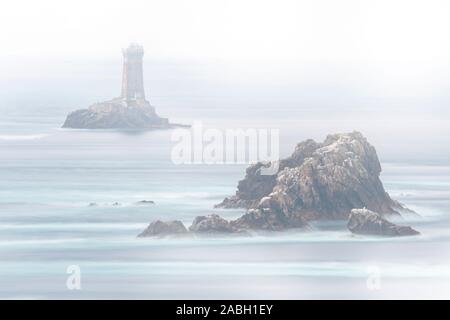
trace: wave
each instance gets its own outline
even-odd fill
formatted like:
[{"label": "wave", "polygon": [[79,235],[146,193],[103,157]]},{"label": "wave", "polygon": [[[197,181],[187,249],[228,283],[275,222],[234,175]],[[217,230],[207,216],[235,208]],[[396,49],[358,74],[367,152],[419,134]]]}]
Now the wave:
[{"label": "wave", "polygon": [[16,141],[31,140],[35,140],[44,138],[50,135],[46,134],[31,134],[29,135],[0,135],[0,140],[11,141]]},{"label": "wave", "polygon": [[38,230],[46,230],[44,231],[55,230],[62,231],[69,230],[73,231],[74,230],[133,230],[145,227],[148,223],[107,223],[91,222],[89,223],[46,223],[24,224],[11,224],[13,223],[0,224],[0,230],[21,230],[25,229]]},{"label": "wave", "polygon": [[[161,276],[168,275],[173,276],[188,275],[192,276],[199,275],[204,276],[219,275],[236,276],[240,275],[249,276],[285,276],[328,277],[365,278],[374,273],[374,270],[385,278],[450,278],[450,271],[447,264],[405,263],[388,263],[374,264],[368,261],[352,262],[337,262],[321,261],[299,262],[214,262],[206,261],[194,262],[181,260],[176,261],[134,262],[118,262],[114,261],[92,262],[85,261],[82,265],[85,273],[92,275],[127,275],[131,274],[138,275],[154,275]],[[28,274],[43,274],[63,270],[67,265],[68,261],[60,261],[54,264],[42,263],[30,263],[25,266],[16,262],[1,264],[0,270],[10,275],[23,274],[24,270]]]}]

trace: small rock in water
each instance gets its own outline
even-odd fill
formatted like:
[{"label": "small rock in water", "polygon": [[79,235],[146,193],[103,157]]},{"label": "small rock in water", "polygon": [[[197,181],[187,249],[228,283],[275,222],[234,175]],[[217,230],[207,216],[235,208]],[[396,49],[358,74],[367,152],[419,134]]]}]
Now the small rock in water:
[{"label": "small rock in water", "polygon": [[384,218],[378,213],[371,211],[367,209],[352,209],[347,226],[350,231],[357,234],[375,235],[390,236],[408,236],[421,234],[419,232],[408,226],[400,226],[395,224],[388,221]]},{"label": "small rock in water", "polygon": [[151,205],[155,204],[155,202],[151,200],[143,200],[139,201],[135,204],[140,205]]},{"label": "small rock in water", "polygon": [[228,221],[216,214],[212,214],[207,216],[197,216],[188,230],[185,227],[182,222],[177,220],[164,222],[164,221],[157,220],[151,223],[138,237],[164,236],[171,235],[183,234],[187,233],[192,234],[231,234],[248,235],[248,232],[244,229],[239,228],[239,226],[234,226],[233,221]]},{"label": "small rock in water", "polygon": [[194,220],[192,224],[189,228],[190,232],[205,233],[231,233],[237,231],[228,221],[216,214],[212,214],[207,216],[197,216]]},{"label": "small rock in water", "polygon": [[156,220],[151,223],[142,233],[137,236],[140,237],[164,236],[178,234],[184,234],[188,232],[188,231],[182,222],[178,220],[168,221],[165,222],[160,220]]},{"label": "small rock in water", "polygon": [[121,204],[117,202],[115,202],[111,205],[114,206],[121,206]]},{"label": "small rock in water", "polygon": [[91,202],[91,204],[90,202],[88,206],[91,207],[95,207],[99,205],[97,203]]}]

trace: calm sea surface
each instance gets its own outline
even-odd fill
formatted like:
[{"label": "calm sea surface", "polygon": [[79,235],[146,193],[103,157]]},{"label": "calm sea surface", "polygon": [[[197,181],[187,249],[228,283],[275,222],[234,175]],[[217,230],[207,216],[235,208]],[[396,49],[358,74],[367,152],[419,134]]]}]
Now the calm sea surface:
[{"label": "calm sea surface", "polygon": [[[416,123],[419,129],[407,125],[398,130],[398,118],[379,118],[376,111],[354,112],[317,113],[314,108],[294,109],[294,102],[284,101],[281,106],[272,101],[241,99],[180,97],[174,100],[167,96],[153,98],[159,113],[178,122],[203,121],[206,126],[217,128],[274,128],[280,130],[282,156],[289,154],[297,142],[309,138],[323,139],[327,133],[357,129],[363,132],[376,147],[383,167],[382,179],[387,190],[392,196],[420,214],[421,218],[403,221],[422,232],[421,236],[396,239],[354,236],[346,229],[344,222],[314,223],[310,232],[291,231],[250,237],[166,239],[137,239],[137,235],[154,219],[179,219],[189,226],[195,216],[215,213],[231,219],[242,214],[241,210],[215,210],[212,206],[234,192],[238,181],[244,176],[245,165],[174,165],[170,158],[172,147],[171,130],[140,133],[59,129],[66,113],[75,108],[74,103],[64,105],[64,99],[48,102],[45,96],[36,95],[35,99],[10,99],[1,105],[0,130],[0,298],[70,298],[112,298],[193,299],[232,298],[236,299],[281,298],[450,298],[450,167],[445,159],[448,135],[437,134],[447,132],[449,127],[436,117],[425,116]],[[81,290],[67,290],[67,267],[77,265],[81,271]],[[156,205],[140,206],[135,203],[142,200],[154,200]],[[89,100],[85,96],[79,103]]]}]

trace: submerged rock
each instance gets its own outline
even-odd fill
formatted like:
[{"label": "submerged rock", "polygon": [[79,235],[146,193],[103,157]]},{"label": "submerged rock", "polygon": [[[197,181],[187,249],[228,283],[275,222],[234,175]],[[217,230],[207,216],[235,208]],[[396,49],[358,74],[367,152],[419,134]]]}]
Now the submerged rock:
[{"label": "submerged rock", "polygon": [[391,236],[404,236],[417,235],[421,233],[408,226],[400,226],[395,224],[388,221],[384,218],[378,213],[365,209],[353,209],[350,214],[349,219],[347,226],[350,231],[356,234],[376,235]]},{"label": "submerged rock", "polygon": [[366,208],[384,214],[396,214],[405,209],[387,194],[380,180],[381,167],[374,147],[368,143],[365,137],[359,132],[329,135],[322,144],[311,140],[307,140],[298,144],[291,156],[280,161],[278,171],[273,175],[262,175],[261,170],[264,165],[260,163],[251,166],[247,169],[245,178],[239,182],[236,194],[220,203],[216,207],[229,208],[241,207],[251,209],[241,219],[242,225],[257,225],[265,229],[277,229],[302,226],[309,220],[328,219],[346,219],[353,208]]},{"label": "submerged rock", "polygon": [[188,231],[182,222],[177,220],[170,221],[164,222],[160,220],[156,220],[151,223],[142,233],[137,236],[142,237],[163,236],[179,234],[186,234]]},{"label": "submerged rock", "polygon": [[155,202],[151,200],[143,200],[139,201],[135,204],[140,205],[151,205],[155,204]]}]

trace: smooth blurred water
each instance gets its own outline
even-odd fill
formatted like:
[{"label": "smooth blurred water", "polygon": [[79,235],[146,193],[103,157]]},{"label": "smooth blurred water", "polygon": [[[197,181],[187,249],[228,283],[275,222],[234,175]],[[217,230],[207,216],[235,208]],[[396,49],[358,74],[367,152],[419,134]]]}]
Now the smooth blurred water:
[{"label": "smooth blurred water", "polygon": [[[337,131],[361,130],[376,147],[383,163],[382,181],[391,195],[419,213],[421,217],[401,221],[420,230],[421,236],[394,239],[351,235],[343,222],[312,223],[312,230],[262,234],[251,237],[193,237],[181,239],[137,239],[137,235],[154,219],[178,219],[189,225],[195,216],[216,212],[226,218],[234,218],[242,214],[242,210],[219,210],[212,207],[225,197],[234,193],[238,180],[244,176],[245,165],[175,165],[169,160],[172,146],[170,130],[139,133],[59,129],[66,113],[74,108],[73,104],[62,105],[63,98],[57,104],[47,105],[43,96],[33,105],[29,97],[26,104],[22,98],[1,106],[0,131],[0,298],[103,298],[202,299],[318,298],[450,298],[450,168],[445,161],[446,151],[439,152],[439,144],[449,136],[438,136],[427,144],[413,146],[414,141],[421,143],[435,132],[446,132],[449,126],[438,126],[414,136],[412,127],[405,131],[394,131],[395,124],[373,116],[377,112],[356,110],[330,114],[311,109],[293,109],[291,105],[275,106],[272,101],[254,103],[247,99],[232,99],[227,104],[223,97],[155,97],[159,112],[179,122],[202,120],[210,128],[280,128],[282,155],[289,154],[297,142],[309,138],[323,139],[325,134]],[[68,265],[80,265],[82,290],[67,290]],[[380,271],[381,287],[373,291],[366,284],[374,267]],[[135,204],[142,200],[153,200],[156,204],[145,206]],[[428,150],[428,154],[421,153],[421,146]]]}]

